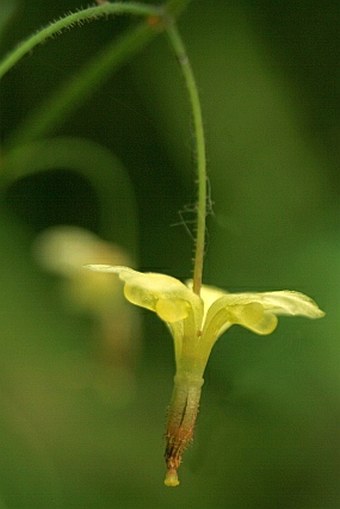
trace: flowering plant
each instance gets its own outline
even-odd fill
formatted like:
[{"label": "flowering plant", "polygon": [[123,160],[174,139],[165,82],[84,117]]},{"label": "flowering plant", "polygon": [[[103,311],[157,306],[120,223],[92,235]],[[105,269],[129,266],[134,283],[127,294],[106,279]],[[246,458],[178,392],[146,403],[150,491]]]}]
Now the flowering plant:
[{"label": "flowering plant", "polygon": [[[167,468],[165,484],[169,486],[179,485],[177,473],[185,449],[192,438],[197,415],[204,373],[211,350],[219,337],[233,325],[240,325],[257,334],[264,335],[272,333],[277,325],[279,315],[298,315],[317,319],[324,315],[315,302],[304,294],[288,290],[259,293],[231,293],[202,284],[207,196],[205,141],[200,103],[194,75],[174,19],[190,0],[169,0],[161,6],[154,6],[148,3],[96,0],[97,5],[81,9],[53,22],[21,43],[0,62],[0,79],[21,59],[35,47],[65,30],[99,18],[127,14],[143,17],[146,22],[120,42],[113,55],[95,56],[95,64],[80,76],[80,81],[74,81],[57,96],[56,106],[44,105],[38,117],[33,117],[34,136],[41,137],[57,122],[59,116],[70,108],[70,103],[86,96],[86,88],[92,85],[94,80],[100,81],[103,74],[111,66],[118,66],[136,51],[136,47],[145,44],[158,32],[165,31],[179,63],[185,82],[192,110],[196,146],[198,182],[197,218],[193,281],[187,284],[165,274],[141,273],[127,267],[97,264],[101,259],[97,255],[97,263],[88,265],[91,270],[116,273],[124,283],[125,298],[133,304],[153,311],[166,323],[173,337],[176,362],[176,371],[173,394],[170,406],[166,436],[167,441],[165,456]],[[80,262],[78,249],[72,248],[72,257],[67,253],[62,265],[76,287],[80,286],[85,297],[81,304],[102,313],[103,302],[112,291],[104,275],[99,286],[95,276],[98,293],[93,299],[93,274],[84,274],[77,268],[87,261]],[[15,160],[17,156],[14,150],[14,156],[7,158],[7,169],[11,167],[11,157]]]},{"label": "flowering plant", "polygon": [[318,318],[324,315],[313,300],[301,293],[290,291],[281,291],[258,293],[243,293],[231,294],[217,288],[202,285],[207,201],[207,185],[205,140],[200,102],[195,78],[182,40],[173,19],[164,16],[162,22],[181,68],[191,105],[196,143],[198,187],[197,217],[193,280],[186,285],[177,279],[163,274],[138,272],[128,267],[92,264],[87,267],[93,270],[116,273],[124,283],[124,293],[127,300],[136,305],[153,311],[166,323],[173,337],[176,363],[176,371],[167,424],[165,458],[167,469],[165,480],[166,486],[177,486],[179,483],[177,471],[182,460],[183,452],[192,439],[200,398],[204,372],[212,347],[218,338],[232,325],[237,324],[263,335],[272,333],[276,327],[278,315],[299,315],[311,318]]}]

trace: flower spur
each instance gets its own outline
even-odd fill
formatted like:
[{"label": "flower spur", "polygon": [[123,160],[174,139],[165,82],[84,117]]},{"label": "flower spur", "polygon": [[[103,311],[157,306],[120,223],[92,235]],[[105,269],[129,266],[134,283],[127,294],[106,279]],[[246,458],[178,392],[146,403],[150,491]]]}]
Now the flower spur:
[{"label": "flower spur", "polygon": [[124,294],[127,300],[133,304],[153,311],[167,324],[174,341],[176,372],[167,425],[165,458],[167,467],[165,482],[166,486],[177,486],[179,482],[177,473],[184,451],[192,439],[199,403],[204,372],[212,347],[220,336],[233,325],[240,325],[259,335],[268,335],[274,331],[278,322],[278,315],[302,316],[314,319],[325,315],[313,300],[301,293],[289,290],[257,293],[229,293],[214,287],[203,285],[199,296],[193,292],[191,282],[186,285],[177,279],[167,275],[156,273],[141,273],[127,267],[98,264],[91,264],[86,267],[92,270],[117,274],[124,283]]}]

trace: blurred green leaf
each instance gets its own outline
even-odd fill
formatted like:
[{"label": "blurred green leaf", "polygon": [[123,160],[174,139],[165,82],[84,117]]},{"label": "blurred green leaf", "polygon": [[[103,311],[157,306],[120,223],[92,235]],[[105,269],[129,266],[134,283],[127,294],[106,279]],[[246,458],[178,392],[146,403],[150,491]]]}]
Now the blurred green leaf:
[{"label": "blurred green leaf", "polygon": [[2,36],[2,32],[6,29],[6,26],[15,12],[18,6],[17,2],[14,0],[2,0],[1,2],[0,19],[0,37]]},{"label": "blurred green leaf", "polygon": [[22,146],[9,152],[5,157],[0,178],[0,184],[6,188],[20,178],[42,172],[57,169],[65,169],[78,172],[90,182],[96,192],[100,206],[100,227],[103,235],[129,250],[132,257],[136,258],[137,246],[136,208],[129,178],[119,161],[105,148],[88,140],[73,138],[55,138]]}]

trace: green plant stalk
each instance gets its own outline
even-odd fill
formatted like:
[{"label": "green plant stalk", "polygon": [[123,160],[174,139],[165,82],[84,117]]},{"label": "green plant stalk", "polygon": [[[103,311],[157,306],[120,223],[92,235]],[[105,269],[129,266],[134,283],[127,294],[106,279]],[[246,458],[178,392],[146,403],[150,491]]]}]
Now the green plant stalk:
[{"label": "green plant stalk", "polygon": [[206,152],[202,113],[198,91],[193,71],[186,52],[185,47],[174,21],[170,20],[166,27],[167,34],[174,50],[182,71],[191,104],[196,145],[197,168],[198,174],[198,192],[197,215],[197,225],[194,261],[193,290],[199,296],[202,283],[204,254],[205,246],[206,213],[207,189],[206,160]]},{"label": "green plant stalk", "polygon": [[110,3],[108,2],[97,6],[86,8],[70,14],[52,23],[39,31],[21,43],[0,62],[0,79],[20,60],[37,46],[50,38],[60,34],[65,30],[104,17],[121,14],[128,14],[140,16],[161,16],[162,10],[158,7],[133,2],[129,3],[121,2]]}]

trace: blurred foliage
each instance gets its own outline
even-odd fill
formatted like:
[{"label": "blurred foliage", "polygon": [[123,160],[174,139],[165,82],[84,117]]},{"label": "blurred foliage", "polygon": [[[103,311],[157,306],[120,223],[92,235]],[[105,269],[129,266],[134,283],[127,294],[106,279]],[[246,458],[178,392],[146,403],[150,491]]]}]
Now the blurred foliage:
[{"label": "blurred foliage", "polygon": [[[98,350],[100,342],[93,332],[93,316],[74,312],[59,296],[57,277],[44,274],[33,259],[31,247],[38,233],[50,226],[64,224],[80,226],[124,247],[142,269],[160,271],[182,278],[190,277],[192,249],[190,231],[195,197],[195,168],[187,103],[181,77],[165,37],[161,36],[101,85],[46,138],[5,150],[28,116],[62,84],[68,81],[105,46],[135,23],[127,17],[98,22],[72,30],[36,49],[3,78],[0,92],[1,130],[4,158],[1,179],[0,260],[1,271],[0,322],[1,402],[0,509],[84,509],[171,507],[250,509],[336,509],[340,506],[339,469],[340,375],[339,308],[340,304],[339,155],[340,110],[339,35],[340,5],[335,2],[224,2],[194,1],[181,18],[180,26],[200,88],[208,142],[209,170],[213,214],[209,218],[205,282],[234,290],[296,289],[313,296],[328,315],[321,321],[282,320],[276,334],[262,339],[235,327],[218,342],[209,364],[194,445],[188,452],[182,470],[182,484],[176,491],[163,488],[162,435],[173,370],[172,347],[167,330],[153,317],[143,313],[143,346],[136,373],[137,387],[134,399],[115,396],[115,381]],[[74,0],[22,0],[17,2],[3,1],[0,9],[1,55],[39,27],[80,5]]]}]

